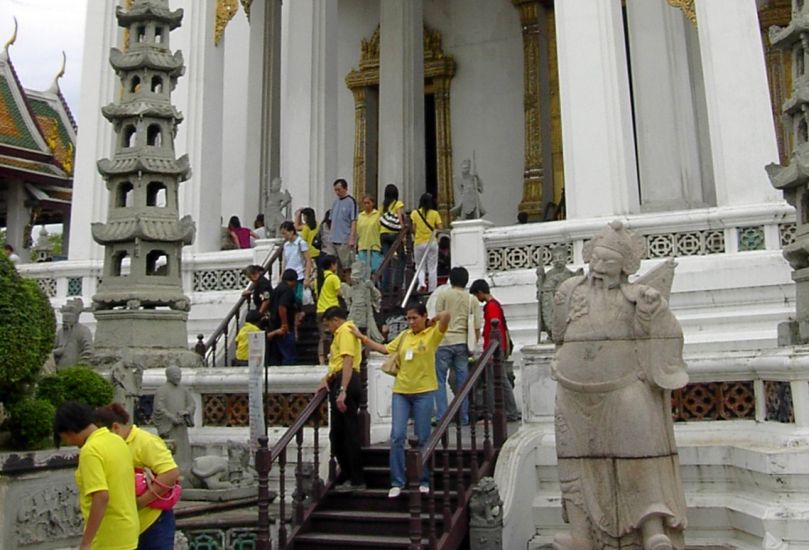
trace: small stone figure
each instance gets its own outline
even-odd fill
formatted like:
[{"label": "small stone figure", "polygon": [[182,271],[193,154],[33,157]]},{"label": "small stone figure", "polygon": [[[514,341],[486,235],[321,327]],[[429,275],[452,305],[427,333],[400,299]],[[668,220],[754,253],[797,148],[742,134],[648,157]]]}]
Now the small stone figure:
[{"label": "small stone figure", "polygon": [[582,275],[584,271],[580,269],[576,272],[567,269],[567,247],[563,245],[558,245],[551,249],[552,268],[546,273],[541,265],[537,269],[538,332],[537,344],[541,342],[541,335],[542,331],[548,334],[549,339],[553,339],[552,332],[553,306],[554,295],[559,285],[564,281],[576,275]]},{"label": "small stone figure", "polygon": [[121,349],[122,355],[110,368],[111,381],[113,385],[114,395],[113,400],[122,404],[129,414],[130,418],[134,418],[142,392],[143,367],[131,358],[129,350]]},{"label": "small stone figure", "polygon": [[366,263],[359,261],[355,261],[352,266],[351,277],[351,286],[343,284],[341,290],[342,295],[346,301],[348,308],[348,319],[375,341],[382,342],[383,337],[378,328],[374,314],[380,310],[381,304],[381,292],[374,285],[369,276],[369,270]]},{"label": "small stone figure", "polygon": [[281,191],[282,181],[280,177],[276,177],[271,180],[268,191],[265,204],[265,216],[267,233],[270,238],[279,236],[279,228],[282,223],[289,219],[287,210],[292,200],[291,196],[287,190]]},{"label": "small stone figure", "polygon": [[43,225],[39,232],[38,238],[35,245],[33,247],[31,253],[31,259],[35,262],[47,262],[52,261],[53,246],[50,241],[50,236],[45,226]]},{"label": "small stone figure", "polygon": [[255,470],[249,465],[250,452],[247,446],[229,444],[227,456],[213,455],[208,455],[195,458],[192,463],[191,472],[202,488],[212,490],[220,490],[249,485],[256,479]]},{"label": "small stone figure", "polygon": [[57,345],[53,352],[56,363],[57,369],[69,367],[79,364],[88,364],[92,358],[94,349],[92,332],[87,327],[78,322],[80,315],[83,310],[83,302],[79,297],[67,301],[60,309],[62,316],[62,324],[57,333]]},{"label": "small stone figure", "polygon": [[483,192],[483,187],[480,179],[477,174],[472,172],[472,163],[468,158],[461,162],[461,168],[459,200],[455,207],[450,209],[450,213],[455,219],[464,220],[480,219],[486,212],[481,203],[481,196]]},{"label": "small stone figure", "polygon": [[552,370],[557,383],[555,419],[557,457],[564,517],[570,525],[570,534],[558,534],[553,545],[558,549],[631,548],[650,550],[683,549],[686,509],[673,430],[670,391],[687,385],[688,377],[682,356],[683,334],[665,299],[671,279],[664,266],[663,277],[642,279],[650,284],[629,283],[628,276],[638,271],[644,250],[643,239],[626,230],[620,222],[612,222],[585,247],[584,258],[589,264],[589,275],[573,277],[563,282],[556,293],[552,334],[558,347]]},{"label": "small stone figure", "polygon": [[195,404],[190,390],[180,384],[182,377],[182,370],[176,366],[168,366],[165,372],[167,381],[156,392],[154,402],[153,421],[159,435],[164,439],[172,439],[176,446],[175,460],[184,476],[188,476],[191,470],[191,449],[188,434],[188,427],[193,427],[194,421]]},{"label": "small stone figure", "polygon": [[470,545],[470,550],[502,550],[503,510],[503,503],[500,497],[496,483],[492,477],[483,477],[472,489],[472,494],[470,500],[470,521],[469,525]]}]

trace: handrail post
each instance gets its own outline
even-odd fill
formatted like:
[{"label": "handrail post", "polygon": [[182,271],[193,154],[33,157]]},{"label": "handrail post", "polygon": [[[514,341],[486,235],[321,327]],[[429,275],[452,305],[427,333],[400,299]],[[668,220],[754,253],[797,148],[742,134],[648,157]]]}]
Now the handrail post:
[{"label": "handrail post", "polygon": [[406,456],[406,462],[409,493],[409,510],[410,514],[409,529],[409,535],[410,539],[409,550],[420,550],[422,546],[421,495],[419,488],[422,469],[420,449],[415,448],[408,448]]},{"label": "handrail post", "polygon": [[491,333],[497,345],[492,360],[494,375],[494,408],[493,429],[494,445],[497,450],[501,448],[507,437],[507,425],[506,416],[504,408],[504,388],[503,363],[502,359],[503,355],[503,344],[499,324],[499,320],[493,318]]},{"label": "handrail post", "polygon": [[360,369],[361,394],[359,403],[358,422],[360,430],[360,442],[361,446],[370,446],[370,415],[368,411],[368,353],[367,348],[363,347]]},{"label": "handrail post", "polygon": [[257,550],[271,550],[271,538],[269,520],[269,511],[268,509],[270,501],[268,481],[271,466],[270,451],[268,448],[268,438],[265,434],[258,437],[259,448],[256,452],[255,464],[258,477],[258,520],[256,546]]}]

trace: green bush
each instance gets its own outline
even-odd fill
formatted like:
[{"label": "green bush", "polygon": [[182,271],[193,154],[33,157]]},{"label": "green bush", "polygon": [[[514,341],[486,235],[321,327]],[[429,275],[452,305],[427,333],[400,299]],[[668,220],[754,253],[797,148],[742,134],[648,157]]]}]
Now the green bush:
[{"label": "green bush", "polygon": [[0,254],[0,401],[9,406],[22,398],[36,378],[40,368],[44,363],[52,349],[55,330],[55,318],[48,299],[38,287],[35,281],[29,281],[20,277],[13,265],[4,254]]},{"label": "green bush", "polygon": [[8,424],[13,440],[17,445],[27,449],[43,448],[50,445],[56,408],[48,400],[26,397],[13,405],[10,409],[10,416]]},{"label": "green bush", "polygon": [[111,402],[113,398],[113,388],[111,384],[89,366],[77,365],[59,371],[40,380],[37,392],[38,397],[47,400],[57,408],[63,401],[81,401],[93,407],[103,406]]}]

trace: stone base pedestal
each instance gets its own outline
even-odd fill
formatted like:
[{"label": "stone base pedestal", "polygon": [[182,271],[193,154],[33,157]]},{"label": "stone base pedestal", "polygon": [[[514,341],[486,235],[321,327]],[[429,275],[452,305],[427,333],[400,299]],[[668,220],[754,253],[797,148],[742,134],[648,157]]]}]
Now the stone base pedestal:
[{"label": "stone base pedestal", "polygon": [[188,338],[186,324],[188,314],[182,311],[168,310],[145,310],[135,311],[120,309],[94,311],[98,323],[94,339],[96,348],[159,348],[174,349],[178,348],[187,349],[188,345]]},{"label": "stone base pedestal", "polygon": [[184,489],[182,495],[182,500],[187,501],[199,501],[220,502],[236,500],[252,497],[256,495],[256,487],[233,487],[233,488],[213,490],[214,489]]},{"label": "stone base pedestal", "polygon": [[551,364],[555,351],[555,346],[551,343],[545,344],[529,345],[521,348],[522,360],[521,375],[521,386],[523,408],[522,413],[524,422],[528,423],[537,422],[553,422],[554,413],[556,383],[551,377]]}]

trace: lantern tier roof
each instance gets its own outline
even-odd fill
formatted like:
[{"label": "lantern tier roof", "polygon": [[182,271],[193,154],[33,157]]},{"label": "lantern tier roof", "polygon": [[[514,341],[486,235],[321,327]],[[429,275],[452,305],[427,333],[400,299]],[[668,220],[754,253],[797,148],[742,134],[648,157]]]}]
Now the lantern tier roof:
[{"label": "lantern tier roof", "polygon": [[93,238],[98,244],[105,245],[120,242],[127,242],[137,239],[153,242],[181,242],[185,244],[192,244],[197,227],[189,215],[179,219],[151,218],[145,213],[141,211],[128,218],[115,220],[110,220],[105,223],[95,223],[91,224]]},{"label": "lantern tier roof", "polygon": [[185,154],[177,160],[144,155],[142,154],[137,156],[111,159],[102,159],[97,162],[98,171],[106,178],[139,173],[148,173],[169,175],[178,177],[179,181],[185,181],[190,177],[191,173],[189,158]]},{"label": "lantern tier roof", "polygon": [[164,0],[141,0],[128,9],[124,8],[120,6],[116,8],[116,16],[120,26],[127,27],[134,23],[141,22],[141,21],[166,23],[170,26],[170,30],[174,30],[180,26],[183,15],[183,10],[179,9],[172,11]]},{"label": "lantern tier roof", "polygon": [[175,79],[183,75],[184,71],[182,52],[178,50],[173,54],[166,50],[148,49],[133,49],[125,52],[113,47],[110,51],[110,62],[117,74],[134,71],[146,68],[165,73]]},{"label": "lantern tier roof", "polygon": [[149,101],[138,100],[129,103],[121,104],[113,103],[102,108],[102,113],[105,118],[111,122],[115,122],[122,119],[134,117],[150,117],[164,119],[173,119],[176,124],[182,122],[183,116],[173,105],[165,103],[157,103]]}]

